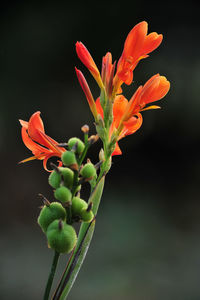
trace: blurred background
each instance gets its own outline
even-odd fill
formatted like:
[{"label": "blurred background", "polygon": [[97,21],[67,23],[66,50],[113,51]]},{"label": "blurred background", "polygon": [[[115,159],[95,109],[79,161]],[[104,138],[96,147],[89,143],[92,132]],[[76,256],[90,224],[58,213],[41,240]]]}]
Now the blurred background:
[{"label": "blurred background", "polygon": [[[22,143],[18,119],[28,120],[34,111],[40,110],[45,126],[46,133],[60,142],[66,141],[73,136],[83,137],[79,127],[86,123],[91,127],[91,134],[95,132],[93,120],[85,98],[75,75],[74,66],[80,68],[85,75],[95,97],[99,94],[94,81],[87,70],[77,58],[74,46],[77,40],[83,42],[91,52],[98,66],[100,66],[102,57],[108,51],[112,52],[113,59],[117,60],[121,54],[125,38],[134,25],[145,19],[149,24],[149,32],[155,31],[164,35],[164,40],[160,47],[150,54],[150,58],[141,61],[134,74],[134,82],[126,91],[128,99],[140,84],[144,84],[152,75],[159,73],[166,76],[171,83],[171,89],[168,95],[157,104],[162,106],[162,110],[145,112],[143,126],[138,132],[119,142],[124,155],[113,158],[113,167],[107,177],[104,193],[98,216],[96,230],[87,258],[69,297],[72,300],[80,299],[85,300],[99,299],[112,300],[200,300],[200,200],[199,179],[200,160],[199,153],[200,121],[199,115],[200,107],[200,70],[199,7],[196,1],[181,3],[132,1],[123,3],[115,1],[92,3],[59,1],[31,1],[4,2],[0,11],[0,145],[1,156],[0,263],[0,299],[41,299],[52,259],[53,251],[47,248],[45,237],[36,222],[41,202],[37,193],[43,193],[48,199],[53,200],[52,190],[47,182],[48,174],[43,170],[41,161],[34,161],[18,166],[19,161],[32,155]],[[89,157],[96,163],[101,144],[99,141],[89,152]],[[62,256],[58,276],[62,273],[67,259]]]}]

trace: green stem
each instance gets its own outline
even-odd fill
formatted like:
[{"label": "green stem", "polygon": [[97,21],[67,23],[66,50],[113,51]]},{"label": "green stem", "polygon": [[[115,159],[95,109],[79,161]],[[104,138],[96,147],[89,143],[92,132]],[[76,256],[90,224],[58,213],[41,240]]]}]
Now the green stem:
[{"label": "green stem", "polygon": [[[90,223],[85,223],[83,222],[80,228],[77,244],[70,258],[65,271],[57,288],[52,299],[55,300],[62,300],[66,299],[72,287],[78,273],[84,260],[92,238],[95,226],[95,219]],[[95,216],[96,216],[100,202],[104,186],[104,177],[102,177],[91,195],[89,199],[89,203],[92,202],[94,207],[92,209]]]},{"label": "green stem", "polygon": [[49,298],[49,296],[52,285],[55,273],[59,258],[60,255],[61,254],[55,251],[52,264],[50,273],[48,279],[46,286],[45,293],[43,299],[44,300],[48,300]]}]

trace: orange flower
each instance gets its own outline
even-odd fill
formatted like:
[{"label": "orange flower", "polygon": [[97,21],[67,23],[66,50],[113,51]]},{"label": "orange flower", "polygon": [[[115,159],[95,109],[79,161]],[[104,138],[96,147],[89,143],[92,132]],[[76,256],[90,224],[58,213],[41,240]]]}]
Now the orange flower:
[{"label": "orange flower", "polygon": [[30,150],[31,150],[34,156],[33,156],[21,161],[20,163],[23,163],[32,160],[36,159],[43,160],[43,164],[44,168],[48,171],[46,165],[49,158],[54,156],[57,157],[61,157],[62,153],[66,151],[65,148],[63,148],[59,147],[57,142],[47,135],[45,134],[44,127],[39,111],[38,111],[33,114],[28,122],[21,120],[19,120],[20,123],[22,127],[21,134],[22,132],[22,139],[26,147]]},{"label": "orange flower", "polygon": [[76,45],[76,51],[79,58],[82,62],[88,69],[97,82],[100,88],[103,88],[103,84],[102,82],[100,73],[91,55],[87,49],[82,42],[77,42]]},{"label": "orange flower", "polygon": [[132,83],[133,77],[133,71],[141,59],[148,57],[148,53],[152,52],[154,50],[159,46],[162,41],[163,36],[154,32],[147,35],[148,23],[144,21],[137,24],[129,33],[125,41],[124,48],[121,56],[118,62],[116,75],[114,80],[116,84],[120,86],[123,82],[128,85]]},{"label": "orange flower", "polygon": [[[140,86],[136,91],[129,102],[123,95],[116,96],[114,101],[113,108],[113,121],[111,126],[109,135],[112,136],[112,134],[116,135],[117,141],[128,135],[132,134],[138,130],[141,126],[143,121],[142,116],[140,112],[149,109],[155,109],[161,107],[155,105],[145,108],[146,104],[159,100],[165,96],[169,90],[170,84],[165,77],[158,74],[156,74],[149,79],[144,86]],[[100,103],[100,98],[98,98],[96,102],[97,111],[103,119],[103,110]],[[121,150],[117,142],[115,149],[112,155],[118,155],[122,154]]]},{"label": "orange flower", "polygon": [[96,121],[97,116],[96,105],[89,87],[85,78],[81,71],[76,68],[75,67],[76,74],[80,84],[84,92],[86,97],[91,111]]}]

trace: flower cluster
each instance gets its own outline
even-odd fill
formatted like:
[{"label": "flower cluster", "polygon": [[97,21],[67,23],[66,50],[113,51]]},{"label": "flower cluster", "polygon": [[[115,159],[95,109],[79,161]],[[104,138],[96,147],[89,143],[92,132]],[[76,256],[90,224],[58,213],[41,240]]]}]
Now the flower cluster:
[{"label": "flower cluster", "polygon": [[[112,151],[112,155],[118,155],[122,153],[117,142],[122,138],[135,132],[142,126],[142,117],[141,112],[148,109],[156,109],[160,107],[155,105],[146,107],[147,104],[159,100],[165,96],[170,88],[170,84],[166,77],[156,74],[149,79],[144,86],[140,86],[133,95],[129,102],[122,93],[122,84],[130,85],[133,81],[133,72],[139,61],[147,57],[149,53],[156,49],[162,41],[162,35],[155,32],[147,34],[147,22],[143,21],[135,26],[130,32],[125,40],[123,52],[116,66],[116,62],[112,63],[112,56],[109,51],[102,59],[102,68],[100,73],[92,57],[86,47],[80,42],[76,42],[76,51],[79,58],[89,70],[99,86],[101,90],[101,96],[95,101],[84,76],[80,70],[76,69],[76,73],[81,86],[85,94],[96,123],[96,127],[101,139],[105,142],[105,130],[109,132],[107,137],[110,143],[109,147]],[[101,129],[104,125],[104,131]]]}]

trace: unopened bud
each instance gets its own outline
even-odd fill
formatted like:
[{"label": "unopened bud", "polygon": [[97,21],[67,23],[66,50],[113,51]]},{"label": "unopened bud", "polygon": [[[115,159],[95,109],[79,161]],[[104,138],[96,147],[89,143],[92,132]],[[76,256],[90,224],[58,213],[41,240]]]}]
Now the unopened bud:
[{"label": "unopened bud", "polygon": [[70,189],[72,188],[74,177],[74,173],[70,168],[64,167],[59,167],[60,174],[61,174],[64,181],[64,185]]},{"label": "unopened bud", "polygon": [[61,180],[61,174],[54,170],[54,171],[51,172],[49,176],[48,181],[51,186],[56,189],[57,188],[60,186]]},{"label": "unopened bud", "polygon": [[60,186],[62,187],[57,188],[54,193],[55,198],[64,204],[65,203],[70,202],[71,200],[72,195],[70,190],[66,187],[64,186]]},{"label": "unopened bud", "polygon": [[99,153],[99,159],[100,161],[104,161],[105,159],[104,151],[103,148],[102,148]]},{"label": "unopened bud", "polygon": [[84,144],[79,138],[73,137],[74,138],[70,138],[68,141],[68,144],[69,150],[73,150],[73,148],[75,148],[74,151],[76,153],[79,155],[84,151],[85,146]]},{"label": "unopened bud", "polygon": [[47,239],[49,247],[55,250],[56,252],[61,253],[70,253],[73,249],[75,246],[77,241],[77,237],[76,232],[72,226],[65,223],[60,220],[54,220],[49,226],[47,230]]},{"label": "unopened bud", "polygon": [[76,159],[75,153],[71,151],[67,151],[63,153],[61,157],[63,164],[68,167],[72,169],[77,171],[78,169],[78,167]]},{"label": "unopened bud", "polygon": [[83,222],[87,222],[87,223],[92,221],[94,217],[94,215],[92,211],[92,210],[87,211],[87,209],[83,209],[81,212],[81,218]]},{"label": "unopened bud", "polygon": [[89,132],[89,126],[87,125],[85,125],[81,127],[81,129],[84,134],[88,134]]},{"label": "unopened bud", "polygon": [[93,164],[92,163],[88,163],[84,165],[80,172],[81,176],[82,176],[87,179],[92,179],[96,174],[96,170]]},{"label": "unopened bud", "polygon": [[56,202],[53,202],[48,206],[45,205],[41,210],[38,218],[37,221],[43,231],[46,232],[46,231],[48,227],[54,220],[59,219],[65,220],[66,218],[66,211],[60,203]]},{"label": "unopened bud", "polygon": [[82,199],[78,197],[74,197],[72,200],[72,205],[71,207],[72,211],[72,215],[75,216],[80,216],[82,209],[87,209],[88,205],[87,202]]},{"label": "unopened bud", "polygon": [[99,135],[97,134],[95,135],[91,135],[88,140],[88,141],[90,144],[91,145],[95,143],[95,141],[96,143],[99,138]]}]

